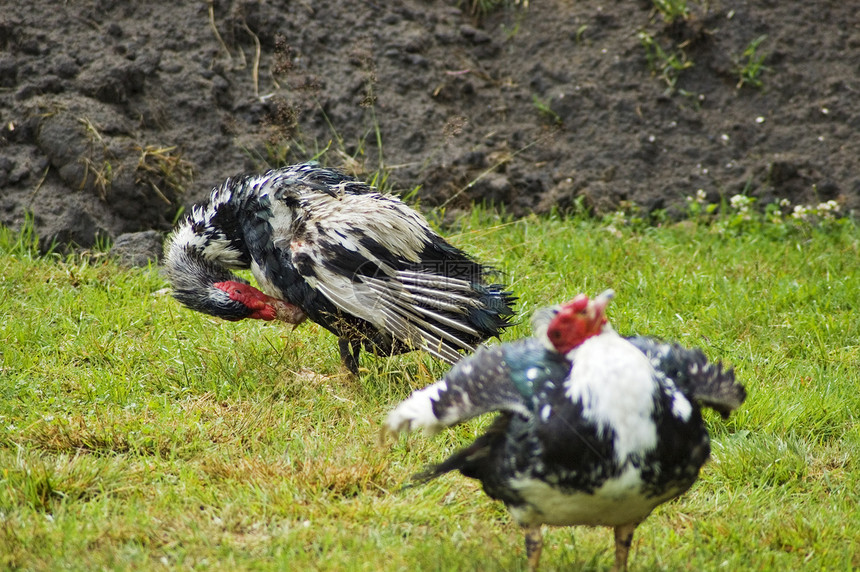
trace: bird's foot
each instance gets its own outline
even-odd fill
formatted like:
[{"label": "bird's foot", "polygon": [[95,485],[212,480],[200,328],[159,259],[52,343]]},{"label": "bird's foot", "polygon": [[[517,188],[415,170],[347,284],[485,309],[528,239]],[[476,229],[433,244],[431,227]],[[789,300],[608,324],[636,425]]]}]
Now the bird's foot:
[{"label": "bird's foot", "polygon": [[632,542],[634,531],[639,523],[632,523],[614,527],[615,547],[615,563],[611,572],[626,572],[629,552]]},{"label": "bird's foot", "polygon": [[525,542],[528,567],[529,572],[536,572],[538,568],[542,550],[542,533],[540,524],[535,526],[529,526],[525,527]]},{"label": "bird's foot", "polygon": [[359,374],[359,365],[358,358],[360,350],[360,342],[352,342],[341,337],[338,342],[342,366],[349,374],[355,378],[357,378]]}]

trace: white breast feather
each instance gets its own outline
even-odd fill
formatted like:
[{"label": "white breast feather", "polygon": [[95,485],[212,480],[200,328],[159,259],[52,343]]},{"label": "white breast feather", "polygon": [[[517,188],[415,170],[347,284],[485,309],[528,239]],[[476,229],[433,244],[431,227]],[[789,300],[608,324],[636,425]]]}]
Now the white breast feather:
[{"label": "white breast feather", "polygon": [[569,354],[573,364],[569,378],[564,382],[567,397],[582,404],[584,418],[597,424],[598,428],[611,429],[615,434],[614,448],[618,462],[623,463],[630,454],[643,454],[654,449],[657,443],[656,427],[651,417],[654,407],[653,395],[655,391],[654,371],[644,354],[613,331],[590,338]]},{"label": "white breast feather", "polygon": [[689,400],[679,391],[675,390],[672,403],[672,414],[676,417],[684,421],[689,421],[692,411],[692,406]]}]

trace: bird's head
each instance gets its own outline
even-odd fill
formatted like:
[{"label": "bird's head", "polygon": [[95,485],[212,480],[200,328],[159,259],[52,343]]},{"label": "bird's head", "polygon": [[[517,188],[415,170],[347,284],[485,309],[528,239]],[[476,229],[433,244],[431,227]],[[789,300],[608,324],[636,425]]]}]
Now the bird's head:
[{"label": "bird's head", "polygon": [[608,321],[605,315],[605,310],[608,303],[614,295],[613,290],[607,290],[590,300],[585,294],[579,294],[572,300],[562,305],[555,316],[549,324],[546,331],[546,336],[559,353],[566,354],[589,338],[598,335],[608,327]]},{"label": "bird's head", "polygon": [[[277,319],[293,324],[299,324],[307,317],[298,307],[279,299],[267,295],[258,289],[248,284],[231,280],[216,283],[212,285],[215,290],[223,292],[226,297],[220,302],[222,307],[231,307],[232,312],[220,314],[228,320],[237,320],[245,318],[258,319],[269,321]],[[215,291],[215,296],[222,297]]]}]

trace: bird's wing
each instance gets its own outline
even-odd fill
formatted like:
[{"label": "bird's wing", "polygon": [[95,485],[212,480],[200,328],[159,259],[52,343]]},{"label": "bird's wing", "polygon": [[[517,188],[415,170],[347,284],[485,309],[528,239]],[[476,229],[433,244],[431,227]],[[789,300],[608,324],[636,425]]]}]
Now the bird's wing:
[{"label": "bird's wing", "polygon": [[[377,193],[329,195],[307,192],[302,198],[305,215],[284,234],[287,244],[276,242],[278,247],[289,252],[294,266],[311,286],[319,291],[339,309],[367,321],[411,347],[424,350],[449,363],[454,363],[461,357],[457,350],[474,351],[476,341],[488,337],[464,317],[475,312],[500,292],[492,291],[492,286],[476,285],[466,279],[429,271],[425,253],[433,247],[425,222],[419,215],[395,199]],[[464,257],[464,263],[475,264]]]},{"label": "bird's wing", "polygon": [[479,337],[478,332],[467,324],[449,316],[463,312],[463,308],[455,305],[455,294],[449,290],[434,297],[422,295],[415,283],[397,274],[401,280],[369,277],[346,277],[341,273],[324,268],[315,271],[315,277],[308,281],[339,309],[374,324],[378,329],[388,332],[395,338],[412,348],[425,350],[436,357],[452,364],[462,358],[457,349],[473,352],[476,346],[466,339]]},{"label": "bird's wing", "polygon": [[646,355],[654,368],[673,381],[676,387],[689,398],[715,410],[725,418],[742,404],[746,396],[746,391],[742,384],[736,383],[733,368],[723,369],[722,362],[710,363],[700,349],[689,349],[673,343],[667,343],[653,338],[636,336],[626,339]]},{"label": "bird's wing", "polygon": [[317,232],[330,240],[337,241],[351,239],[354,244],[343,245],[352,250],[360,247],[365,255],[363,259],[356,262],[359,267],[367,260],[384,262],[390,264],[404,261],[419,264],[424,251],[431,246],[432,238],[426,221],[422,216],[395,197],[375,192],[336,192],[334,197],[314,188],[300,193],[301,207],[306,214],[305,220],[307,227],[305,231],[311,239]]},{"label": "bird's wing", "polygon": [[562,356],[546,349],[538,340],[529,338],[479,349],[476,353],[461,360],[439,381],[414,393],[391,411],[386,422],[386,429],[393,433],[422,429],[431,434],[443,429],[491,411],[504,411],[530,417],[534,414],[533,398],[537,387],[550,380],[559,381],[569,373],[570,365]]}]

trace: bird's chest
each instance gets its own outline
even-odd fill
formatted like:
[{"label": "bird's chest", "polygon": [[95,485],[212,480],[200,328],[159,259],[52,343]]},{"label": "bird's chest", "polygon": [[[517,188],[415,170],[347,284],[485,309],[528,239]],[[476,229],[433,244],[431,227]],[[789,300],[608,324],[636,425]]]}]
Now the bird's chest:
[{"label": "bird's chest", "polygon": [[577,417],[587,424],[595,427],[603,435],[612,437],[615,460],[620,463],[632,455],[642,456],[656,448],[658,440],[657,428],[654,422],[657,388],[652,367],[643,354],[618,336],[598,336],[585,342],[572,358],[573,365],[569,376],[565,383],[564,397],[577,407]]},{"label": "bird's chest", "polygon": [[655,507],[683,491],[667,490],[658,496],[652,496],[644,491],[640,469],[629,464],[619,475],[606,480],[597,488],[586,490],[564,488],[541,479],[526,477],[510,480],[509,485],[525,502],[516,506],[509,506],[510,511],[520,525],[545,524],[563,526],[575,525],[614,526],[643,520]]}]

